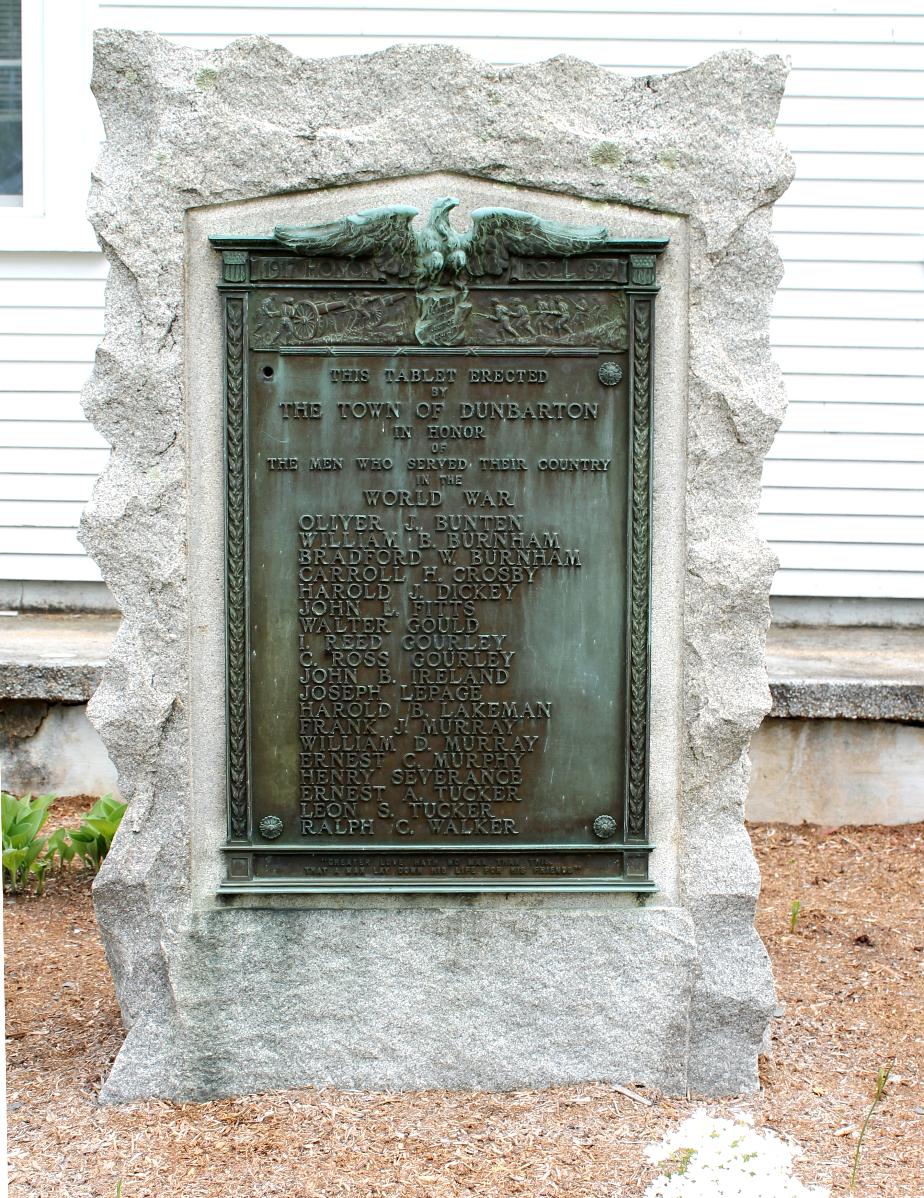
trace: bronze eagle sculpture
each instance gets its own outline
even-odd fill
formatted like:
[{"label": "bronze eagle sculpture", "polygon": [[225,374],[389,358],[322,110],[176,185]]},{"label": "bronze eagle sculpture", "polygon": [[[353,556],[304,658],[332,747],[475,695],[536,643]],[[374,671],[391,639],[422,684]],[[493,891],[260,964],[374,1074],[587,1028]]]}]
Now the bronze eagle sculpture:
[{"label": "bronze eagle sculpture", "polygon": [[275,239],[298,253],[313,256],[329,254],[353,258],[371,257],[382,274],[429,286],[447,275],[499,275],[507,268],[511,255],[559,257],[586,254],[609,246],[607,229],[600,226],[581,228],[566,225],[513,209],[484,207],[471,212],[471,228],[462,234],[451,227],[448,213],[461,202],[453,197],[437,198],[423,227],[416,231],[411,223],[420,210],[405,205],[368,209],[325,224],[313,226],[277,226],[274,231]]}]

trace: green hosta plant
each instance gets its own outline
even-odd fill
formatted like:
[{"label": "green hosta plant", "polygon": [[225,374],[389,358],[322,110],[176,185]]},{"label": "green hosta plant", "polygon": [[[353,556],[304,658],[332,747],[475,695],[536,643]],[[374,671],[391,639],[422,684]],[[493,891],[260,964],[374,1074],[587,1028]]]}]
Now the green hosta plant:
[{"label": "green hosta plant", "polygon": [[86,864],[97,871],[109,850],[124,813],[127,805],[109,794],[99,799],[84,818],[78,828],[69,830],[68,835],[72,850],[71,857],[75,853]]},{"label": "green hosta plant", "polygon": [[44,885],[44,877],[50,861],[44,855],[47,839],[39,836],[55,796],[24,796],[18,799],[4,791],[0,797],[2,808],[2,860],[3,874],[12,892],[19,893],[30,878],[35,879],[37,892],[41,895]]}]

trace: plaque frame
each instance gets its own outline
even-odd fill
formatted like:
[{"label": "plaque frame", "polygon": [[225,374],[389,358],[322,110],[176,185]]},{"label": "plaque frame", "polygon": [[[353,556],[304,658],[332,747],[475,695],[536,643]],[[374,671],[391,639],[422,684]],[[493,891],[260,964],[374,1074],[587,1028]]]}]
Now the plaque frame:
[{"label": "plaque frame", "polygon": [[[266,262],[302,263],[311,250],[296,250],[274,236],[212,236],[209,241],[220,252],[223,342],[225,525],[225,663],[227,742],[227,838],[221,850],[226,865],[218,896],[265,894],[550,892],[652,892],[657,888],[649,875],[649,857],[655,846],[649,838],[648,756],[649,750],[653,362],[655,335],[656,264],[669,239],[609,239],[587,247],[572,244],[565,253],[546,243],[541,252],[521,251],[508,270],[509,281],[526,285],[531,263],[559,260],[562,275],[547,279],[558,288],[583,283],[579,270],[569,280],[568,273],[582,259],[611,259],[623,265],[622,282],[606,281],[626,295],[628,306],[628,395],[630,464],[627,496],[626,687],[623,825],[617,838],[577,847],[572,844],[473,845],[360,847],[355,844],[273,848],[254,842],[249,753],[248,487],[246,425],[248,395],[249,307],[256,293],[270,281],[253,275],[267,270]],[[509,878],[284,877],[260,875],[260,858],[302,858],[321,854],[342,860],[374,854],[445,857],[548,855],[579,853],[607,865],[607,871],[567,879]],[[317,286],[319,279],[284,277],[286,288],[295,292]],[[377,279],[361,273],[362,286],[373,291],[386,285],[387,273],[380,272]],[[369,347],[338,345],[316,350],[332,354]],[[420,292],[420,278],[388,283]],[[408,346],[409,353],[426,352],[426,346]],[[351,262],[369,258],[366,252],[348,257]]]}]

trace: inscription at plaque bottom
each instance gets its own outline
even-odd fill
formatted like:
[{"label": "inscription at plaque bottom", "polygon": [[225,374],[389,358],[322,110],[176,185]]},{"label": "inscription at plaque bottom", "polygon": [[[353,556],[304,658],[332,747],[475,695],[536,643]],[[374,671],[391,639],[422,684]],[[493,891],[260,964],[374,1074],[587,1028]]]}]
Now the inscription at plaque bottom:
[{"label": "inscription at plaque bottom", "polygon": [[422,234],[410,229],[412,209],[382,209],[314,228],[278,230],[275,238],[213,238],[235,267],[226,273],[228,814],[227,892],[304,890],[647,889],[648,588],[650,549],[651,356],[655,257],[665,243],[613,241],[604,230],[573,229],[509,210],[480,210],[468,235],[449,227],[450,200],[438,201]]}]

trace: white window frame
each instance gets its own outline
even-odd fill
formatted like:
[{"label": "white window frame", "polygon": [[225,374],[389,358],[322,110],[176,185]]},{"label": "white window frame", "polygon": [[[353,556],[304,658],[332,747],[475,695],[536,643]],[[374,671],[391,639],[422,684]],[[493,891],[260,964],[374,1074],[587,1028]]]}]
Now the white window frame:
[{"label": "white window frame", "polygon": [[91,170],[102,134],[100,120],[89,87],[92,64],[92,45],[96,0],[22,0],[23,126],[23,203],[0,206],[0,251],[98,251],[98,247],[85,213]]}]

